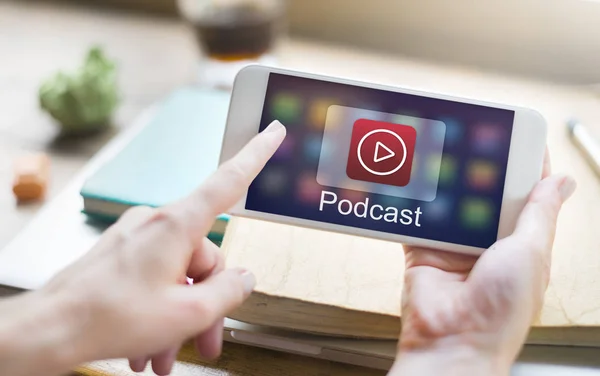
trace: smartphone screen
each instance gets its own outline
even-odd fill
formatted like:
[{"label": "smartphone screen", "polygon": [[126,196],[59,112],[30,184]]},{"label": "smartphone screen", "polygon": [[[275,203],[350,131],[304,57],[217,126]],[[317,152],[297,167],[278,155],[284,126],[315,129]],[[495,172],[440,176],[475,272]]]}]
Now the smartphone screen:
[{"label": "smartphone screen", "polygon": [[260,126],[261,131],[274,120],[280,120],[287,128],[287,137],[276,153],[249,188],[245,209],[261,212],[487,249],[497,238],[515,111],[280,74],[270,72]]}]

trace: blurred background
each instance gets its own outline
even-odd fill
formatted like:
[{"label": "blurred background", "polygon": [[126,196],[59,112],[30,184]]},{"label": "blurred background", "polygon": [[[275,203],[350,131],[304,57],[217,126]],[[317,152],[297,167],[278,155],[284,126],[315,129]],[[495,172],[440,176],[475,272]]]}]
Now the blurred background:
[{"label": "blurred background", "polygon": [[[600,17],[600,2],[593,0],[556,0],[551,2],[538,0],[478,1],[461,1],[443,2],[432,0],[409,1],[383,0],[285,0],[288,7],[289,30],[292,35],[375,50],[398,53],[416,57],[467,65],[567,82],[586,84],[600,82],[600,33],[597,28]],[[177,17],[182,4],[195,1],[159,0],[74,0],[70,3],[110,7]],[[47,4],[52,0],[40,1]]]}]

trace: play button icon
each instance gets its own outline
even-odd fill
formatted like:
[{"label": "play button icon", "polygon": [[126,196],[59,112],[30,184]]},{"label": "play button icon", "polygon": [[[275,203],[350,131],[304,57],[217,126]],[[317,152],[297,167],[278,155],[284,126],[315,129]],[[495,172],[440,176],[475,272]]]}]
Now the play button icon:
[{"label": "play button icon", "polygon": [[[394,113],[369,110],[363,108],[333,105],[328,108],[319,157],[316,179],[320,186],[338,190],[337,194],[359,197],[359,191],[378,201],[393,197],[428,202],[435,200],[437,196],[446,132],[446,124],[441,121],[429,118],[416,117],[412,114],[398,112]],[[399,102],[395,106],[409,108],[408,104]]]},{"label": "play button icon", "polygon": [[412,163],[416,139],[416,130],[410,126],[366,119],[359,119],[354,123],[346,171],[347,176],[352,179],[397,186],[405,186],[409,183],[412,167]]},{"label": "play button icon", "polygon": [[395,155],[394,151],[389,148],[382,143],[378,141],[377,141],[375,149],[374,161],[375,163],[379,162],[384,161],[395,156]]}]

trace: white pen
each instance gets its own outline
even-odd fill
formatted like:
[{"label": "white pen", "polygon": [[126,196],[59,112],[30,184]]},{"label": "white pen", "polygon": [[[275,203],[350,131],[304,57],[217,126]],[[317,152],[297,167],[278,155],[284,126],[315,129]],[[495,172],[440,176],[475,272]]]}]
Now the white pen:
[{"label": "white pen", "polygon": [[573,120],[568,121],[567,125],[571,139],[579,148],[594,171],[600,176],[600,142],[594,138],[594,136],[589,132],[587,128],[578,121],[573,119]]}]

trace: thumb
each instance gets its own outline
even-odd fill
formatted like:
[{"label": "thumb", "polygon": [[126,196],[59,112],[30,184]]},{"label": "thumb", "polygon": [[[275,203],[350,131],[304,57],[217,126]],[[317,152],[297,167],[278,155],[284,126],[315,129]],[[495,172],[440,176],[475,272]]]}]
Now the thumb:
[{"label": "thumb", "polygon": [[573,193],[577,185],[571,177],[563,175],[554,175],[544,179],[537,184],[531,193],[525,206],[522,211],[513,234],[501,240],[484,252],[475,265],[468,279],[475,305],[483,312],[494,312],[504,309],[504,317],[510,312],[517,312],[514,308],[517,304],[519,315],[525,319],[520,324],[526,327],[539,309],[549,280],[551,253],[555,235],[557,219],[562,205]]},{"label": "thumb", "polygon": [[489,249],[482,254],[468,278],[475,284],[484,286],[491,280],[516,282],[517,279],[522,278],[535,281],[541,281],[546,284],[550,267],[551,255],[559,212],[563,204],[573,193],[576,187],[576,183],[571,177],[563,175],[554,175],[544,179],[537,184],[531,193],[528,200],[519,217],[513,234],[499,241]]},{"label": "thumb", "polygon": [[576,188],[576,183],[574,179],[569,176],[561,175],[554,175],[544,179],[538,183],[532,192],[519,218],[514,232],[511,237],[516,241],[526,246],[536,244],[533,248],[545,253],[550,253],[554,239],[559,212],[563,204],[574,192]]},{"label": "thumb", "polygon": [[183,302],[185,320],[191,327],[188,328],[191,333],[195,334],[202,333],[218,320],[222,320],[224,317],[237,308],[249,297],[256,284],[256,278],[252,273],[244,269],[238,268],[223,271],[208,278],[202,282],[191,286],[178,286],[178,291]]}]

